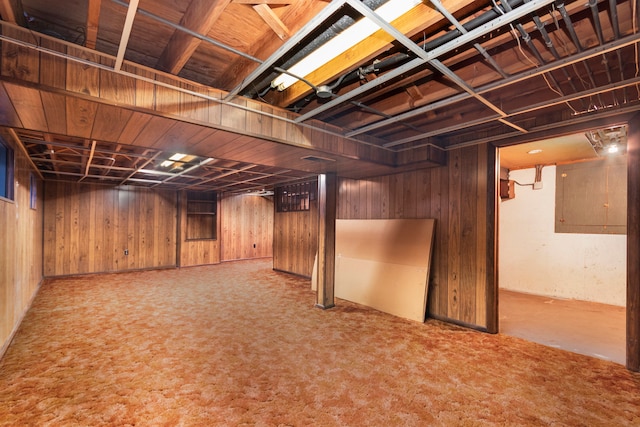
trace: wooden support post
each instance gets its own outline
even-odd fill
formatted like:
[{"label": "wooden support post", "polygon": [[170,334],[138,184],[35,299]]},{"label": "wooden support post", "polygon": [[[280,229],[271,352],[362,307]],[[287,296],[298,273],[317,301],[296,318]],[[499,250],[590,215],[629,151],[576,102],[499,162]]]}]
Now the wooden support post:
[{"label": "wooden support post", "polygon": [[335,173],[319,174],[318,181],[318,192],[317,196],[318,204],[318,262],[317,307],[325,309],[331,308],[335,306],[334,295],[335,273],[335,242],[337,195],[337,178]]},{"label": "wooden support post", "polygon": [[498,205],[499,201],[498,196],[500,178],[499,159],[498,148],[491,144],[487,144],[487,203],[486,207],[487,223],[486,249],[487,253],[486,264],[486,324],[487,332],[492,333],[499,333],[499,303],[498,294],[499,290],[498,273],[498,218],[499,210]]},{"label": "wooden support post", "polygon": [[627,160],[627,306],[626,310],[627,316],[627,328],[626,365],[629,370],[640,371],[640,265],[638,261],[640,257],[640,135],[640,114],[636,114],[628,123]]}]

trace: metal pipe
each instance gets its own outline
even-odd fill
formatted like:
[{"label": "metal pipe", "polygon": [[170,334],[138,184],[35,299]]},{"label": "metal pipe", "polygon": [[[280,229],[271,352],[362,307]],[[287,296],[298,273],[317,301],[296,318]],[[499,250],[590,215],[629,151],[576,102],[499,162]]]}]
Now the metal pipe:
[{"label": "metal pipe", "polygon": [[[598,4],[597,0],[589,0],[589,5],[592,15],[599,43],[601,46],[605,43],[600,19],[599,16]],[[602,56],[602,61],[609,84],[612,84],[612,78],[610,68],[605,53]],[[614,103],[618,105],[618,102],[614,91],[613,93]],[[600,105],[603,105],[602,98],[599,95],[598,97]],[[592,80],[592,84],[595,86],[592,75],[590,74]]]},{"label": "metal pipe", "polygon": [[[546,29],[544,24],[541,20],[538,15],[534,15],[533,20],[547,47],[552,54],[556,61],[561,58]],[[562,68],[561,70],[566,80],[570,86],[573,93],[578,91],[572,79],[566,69]],[[581,100],[583,108],[587,107],[583,100]],[[525,0],[526,2],[530,0]]]},{"label": "metal pipe", "polygon": [[[468,32],[460,23],[442,4],[439,0],[431,0],[431,2],[442,15],[448,19],[461,34],[465,34]],[[489,54],[480,44],[476,42],[473,45],[476,49],[487,61],[503,78],[507,78],[508,76],[497,63]]]},{"label": "metal pipe", "polygon": [[[369,65],[346,73],[342,76],[344,84],[350,84],[368,74],[374,73],[404,64],[405,64],[416,56],[404,52],[400,52],[393,55],[380,61],[375,61]],[[465,34],[458,29],[454,29],[430,41],[426,41],[418,44],[422,50],[429,52],[442,46]],[[502,15],[504,13],[493,8],[462,25],[466,32],[474,30],[488,23]],[[310,102],[311,99],[307,98],[293,104],[292,110],[297,112]],[[524,3],[524,0],[507,0],[512,7],[516,7]]]},{"label": "metal pipe", "polygon": [[[566,58],[549,64],[536,69],[529,70],[513,76],[501,81],[491,83],[476,89],[480,93],[485,93],[497,90],[526,80],[563,67],[573,65],[577,63],[601,55],[599,54],[610,52],[640,42],[640,34],[636,33],[601,47],[596,47],[583,52],[570,58]],[[392,119],[379,121],[348,132],[346,136],[354,136],[392,124],[396,122],[420,115],[437,108],[443,108],[454,103],[462,101],[471,97],[468,93],[462,93],[418,108],[417,108],[395,116]]]},{"label": "metal pipe", "polygon": [[[540,65],[545,65],[546,61],[542,57],[540,53],[533,43],[533,42],[529,34],[520,23],[516,23],[516,27],[520,33],[522,38],[525,42],[530,51],[531,51]],[[551,81],[555,85],[557,92],[563,93],[561,88],[558,82],[550,72],[548,75]],[[504,1],[506,2],[501,2],[506,12],[510,12],[512,9],[508,2]],[[526,4],[530,1],[525,1]]]},{"label": "metal pipe", "polygon": [[573,42],[578,52],[582,52],[583,48],[580,43],[574,27],[570,17],[567,11],[565,6],[564,1],[560,2],[557,2],[556,5],[557,10],[559,11],[562,18]]},{"label": "metal pipe", "polygon": [[[620,32],[618,19],[617,4],[617,0],[609,0],[609,5],[610,17],[615,39],[620,39]],[[620,79],[624,81],[624,70],[623,72],[624,65],[621,54],[618,50],[617,53],[618,64],[620,71]],[[625,88],[623,88],[623,103],[627,103],[627,93]]]}]

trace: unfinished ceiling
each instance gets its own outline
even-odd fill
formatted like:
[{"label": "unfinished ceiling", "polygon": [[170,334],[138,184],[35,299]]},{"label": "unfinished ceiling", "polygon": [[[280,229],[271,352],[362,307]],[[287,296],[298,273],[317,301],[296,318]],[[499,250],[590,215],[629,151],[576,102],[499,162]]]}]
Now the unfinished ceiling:
[{"label": "unfinished ceiling", "polygon": [[[638,0],[564,1],[543,0],[475,1],[403,1],[413,6],[389,23],[382,17],[385,0],[130,0],[24,0],[15,2],[4,0],[0,2],[1,18],[38,34],[37,42],[15,34],[3,23],[3,52],[10,46],[48,56],[49,40],[64,40],[65,49],[53,48],[56,56],[99,70],[100,91],[71,94],[47,83],[42,70],[32,79],[23,76],[14,61],[3,59],[2,77],[7,103],[16,113],[3,112],[3,124],[24,144],[34,162],[47,178],[83,180],[107,178],[113,181],[177,187],[231,189],[236,181],[238,191],[306,178],[314,174],[332,170],[344,176],[361,177],[441,164],[447,149],[486,142],[501,146],[602,129],[623,122],[640,108],[638,57]],[[99,123],[105,71],[128,72],[138,65],[150,70],[136,73],[136,79],[178,88],[192,96],[209,96],[206,88],[217,89],[215,100],[223,106],[282,120],[314,136],[292,144],[290,128],[276,139],[239,126],[203,126],[203,122],[182,119],[164,104],[163,119],[145,117],[153,112],[135,107],[124,98],[107,104],[122,111],[108,115],[124,122]],[[50,118],[46,124],[31,123],[19,109],[26,92],[22,88],[37,89],[45,118],[51,115],[45,103],[52,93],[65,95],[67,107],[71,96],[98,104],[89,132],[72,132],[72,125],[55,130]],[[327,57],[314,69],[299,76],[294,65],[365,17],[376,25],[371,35],[351,46],[344,44],[335,58]],[[177,152],[197,156],[198,162],[185,165],[188,172],[161,171],[171,175],[144,176],[142,170],[151,170]],[[136,138],[121,137],[135,119],[141,129]],[[313,144],[317,134],[339,139],[334,143]],[[277,80],[282,74],[294,77],[291,86],[280,85]],[[63,158],[54,145],[77,153]],[[115,127],[118,132],[95,132],[95,128]],[[67,70],[65,89],[73,77]],[[88,47],[76,52],[69,45]],[[154,109],[160,101],[156,91]],[[352,143],[358,148],[343,148]]]}]

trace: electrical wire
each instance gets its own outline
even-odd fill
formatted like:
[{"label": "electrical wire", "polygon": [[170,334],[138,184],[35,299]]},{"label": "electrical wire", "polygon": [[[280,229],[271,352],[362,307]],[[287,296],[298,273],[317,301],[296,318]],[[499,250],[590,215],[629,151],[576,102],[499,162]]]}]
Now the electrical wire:
[{"label": "electrical wire", "polygon": [[[521,35],[517,32],[512,23],[510,23],[511,32],[516,40],[518,47],[518,49],[522,55],[534,68],[538,68],[540,64],[536,64],[525,52],[521,44],[520,39]],[[544,80],[550,90],[561,97],[565,96],[561,92],[555,89],[550,83],[545,73],[541,74],[541,76]],[[572,107],[568,100],[564,102],[572,111],[574,115],[578,115],[578,111]],[[504,15],[505,13],[497,4],[495,0],[492,0],[493,4],[499,12]]]}]

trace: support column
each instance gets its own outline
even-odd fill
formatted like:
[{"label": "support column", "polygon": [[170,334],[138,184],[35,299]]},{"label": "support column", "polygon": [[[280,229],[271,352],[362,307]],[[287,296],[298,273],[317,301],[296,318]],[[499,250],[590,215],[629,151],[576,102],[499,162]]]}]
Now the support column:
[{"label": "support column", "polygon": [[337,178],[335,173],[327,173],[318,176],[318,192],[317,196],[318,204],[318,264],[317,275],[318,279],[317,290],[317,301],[316,306],[320,308],[327,309],[335,306],[334,295],[335,269],[335,229],[337,198]]},{"label": "support column", "polygon": [[627,305],[626,309],[627,319],[626,365],[629,370],[640,371],[640,248],[640,114],[636,114],[628,123],[627,160]]},{"label": "support column", "polygon": [[487,144],[487,205],[486,209],[487,221],[486,251],[487,255],[486,262],[486,324],[487,332],[495,334],[499,332],[499,301],[498,294],[499,290],[498,271],[498,244],[499,240],[498,236],[499,224],[498,218],[499,210],[498,206],[499,182],[500,177],[498,148],[491,144]]}]

